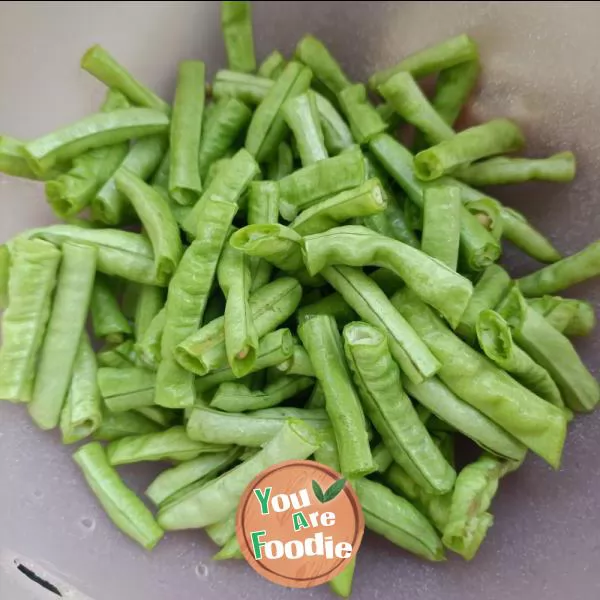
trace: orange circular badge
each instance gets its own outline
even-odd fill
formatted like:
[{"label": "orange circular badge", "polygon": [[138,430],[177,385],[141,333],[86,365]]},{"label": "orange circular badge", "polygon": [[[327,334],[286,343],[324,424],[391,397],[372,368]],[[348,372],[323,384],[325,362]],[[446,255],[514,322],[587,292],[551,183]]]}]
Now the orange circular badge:
[{"label": "orange circular badge", "polygon": [[277,464],[265,470],[250,483],[243,495],[237,511],[236,528],[239,545],[247,561],[255,571],[272,582],[288,587],[307,588],[326,583],[342,571],[357,554],[364,532],[364,519],[356,493],[341,475],[322,464],[306,460],[300,461],[292,460]]}]

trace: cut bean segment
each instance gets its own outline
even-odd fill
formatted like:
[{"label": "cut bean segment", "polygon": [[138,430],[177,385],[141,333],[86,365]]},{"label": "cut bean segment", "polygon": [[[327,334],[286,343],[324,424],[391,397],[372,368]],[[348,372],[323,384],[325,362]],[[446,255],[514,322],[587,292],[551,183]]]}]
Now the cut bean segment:
[{"label": "cut bean segment", "polygon": [[51,312],[39,358],[31,402],[28,405],[29,415],[41,429],[52,429],[59,424],[60,414],[63,407],[71,380],[74,365],[89,308],[96,267],[96,250],[91,247],[66,243],[61,247],[63,255]]},{"label": "cut bean segment", "polygon": [[77,442],[93,434],[101,425],[103,420],[100,394],[97,382],[97,366],[96,359],[87,334],[84,332],[81,337],[74,363],[72,376],[66,400],[60,416],[60,426],[63,443],[68,444]]},{"label": "cut bean segment", "polygon": [[274,464],[287,460],[300,460],[308,458],[318,447],[320,442],[318,433],[309,425],[301,421],[290,419],[285,421],[275,436],[256,454],[236,467],[198,489],[194,489],[171,503],[165,503],[158,514],[158,523],[167,530],[173,530],[204,527],[225,519],[236,507],[246,487],[261,471]]},{"label": "cut bean segment", "polygon": [[457,269],[460,239],[461,200],[459,188],[446,186],[428,189],[425,193],[423,215],[423,229],[421,243],[421,250],[445,264],[452,269]]},{"label": "cut bean segment", "polygon": [[507,374],[496,367],[487,359],[462,342],[427,306],[408,290],[403,290],[395,294],[392,302],[420,336],[443,365],[437,376],[458,396],[483,413],[556,468],[559,466],[566,432],[566,419],[563,411],[540,398],[519,384]]},{"label": "cut bean segment", "polygon": [[414,480],[426,489],[439,494],[447,493],[452,488],[456,474],[444,458],[421,422],[408,397],[402,388],[399,370],[390,353],[385,335],[373,327],[364,323],[356,322],[345,326],[343,334],[345,353],[366,414],[382,437],[384,443],[397,463],[404,467]]},{"label": "cut bean segment", "polygon": [[205,80],[205,64],[200,61],[183,61],[179,66],[177,84],[171,119],[170,136],[170,155],[169,192],[172,198],[181,205],[194,204],[202,190],[202,185],[199,168],[199,155],[204,105]]},{"label": "cut bean segment", "polygon": [[81,67],[87,71],[110,88],[118,90],[128,98],[133,104],[161,111],[169,115],[170,109],[169,105],[136,79],[103,48],[99,45],[94,45],[86,51],[81,60]]},{"label": "cut bean segment", "polygon": [[470,60],[476,60],[478,56],[478,49],[474,40],[465,34],[454,37],[416,52],[410,55],[392,67],[375,73],[369,80],[369,84],[374,90],[396,73],[405,71],[410,73],[416,78],[420,78]]},{"label": "cut bean segment", "polygon": [[38,355],[42,347],[47,324],[50,317],[53,291],[57,282],[57,272],[61,258],[61,252],[53,245],[42,240],[17,239],[14,243],[8,258],[10,262],[10,275],[8,279],[7,306],[2,318],[2,344],[0,348],[0,398],[14,402],[29,402],[32,397]]},{"label": "cut bean segment", "polygon": [[266,161],[273,157],[279,145],[284,139],[288,130],[281,109],[286,101],[307,91],[310,85],[312,74],[309,69],[296,62],[290,62],[284,69],[254,113],[248,129],[245,144],[246,149],[260,162]]},{"label": "cut bean segment", "polygon": [[247,1],[224,1],[221,5],[221,23],[228,61],[229,68],[235,71],[246,72],[252,72],[256,70],[252,23],[252,12],[251,3]]},{"label": "cut bean segment", "polygon": [[435,179],[452,172],[459,167],[480,159],[521,149],[525,142],[523,134],[517,125],[507,119],[496,119],[487,123],[469,128],[417,154],[414,160],[415,172],[420,179],[427,181]]},{"label": "cut bean segment", "polygon": [[162,112],[147,108],[125,108],[109,112],[93,114],[54,132],[29,142],[25,145],[24,150],[34,172],[42,174],[52,168],[59,162],[73,158],[85,151],[100,147],[154,134],[166,133],[169,123],[169,118]]},{"label": "cut bean segment", "polygon": [[81,469],[88,484],[109,517],[119,529],[132,538],[149,551],[159,542],[164,533],[155,520],[152,514],[139,498],[124,483],[116,471],[109,463],[103,448],[99,443],[95,442],[83,446],[74,453],[73,458]]},{"label": "cut bean segment", "polygon": [[321,315],[309,318],[299,326],[299,336],[310,357],[318,380],[325,394],[326,400],[326,409],[331,421],[340,455],[341,472],[346,476],[359,477],[374,471],[376,467],[371,456],[366,427],[366,421],[356,392],[351,382],[349,372],[343,354],[342,341],[333,318]]}]

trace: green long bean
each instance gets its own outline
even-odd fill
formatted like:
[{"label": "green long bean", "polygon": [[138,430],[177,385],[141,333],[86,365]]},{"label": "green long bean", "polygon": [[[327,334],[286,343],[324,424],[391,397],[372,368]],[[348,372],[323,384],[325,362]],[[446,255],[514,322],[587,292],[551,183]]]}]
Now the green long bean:
[{"label": "green long bean", "polygon": [[90,302],[96,266],[96,252],[94,248],[67,243],[62,246],[62,261],[58,276],[57,287],[47,328],[40,354],[31,402],[28,405],[28,412],[35,423],[42,429],[52,429],[58,425],[61,412],[67,393]]},{"label": "green long bean", "polygon": [[243,252],[251,257],[263,258],[280,270],[296,277],[305,285],[312,286],[322,284],[322,279],[310,276],[304,267],[302,257],[302,237],[290,228],[280,224],[268,224],[266,225],[249,225],[234,233],[230,239],[230,243],[234,248]]},{"label": "green long bean", "polygon": [[193,459],[181,463],[160,473],[147,488],[145,493],[155,505],[159,506],[169,500],[175,494],[180,493],[192,485],[201,485],[212,479],[218,474],[226,469],[240,457],[241,450],[235,447],[227,451],[201,455]]},{"label": "green long bean", "polygon": [[542,314],[548,322],[552,324],[554,328],[568,336],[584,336],[589,334],[596,326],[596,318],[594,306],[589,302],[582,300],[552,296],[545,296],[541,298],[528,299],[530,306]]},{"label": "green long bean", "polygon": [[236,467],[198,489],[194,489],[176,500],[176,502],[164,504],[158,515],[158,523],[168,530],[204,527],[222,520],[235,510],[243,491],[256,475],[273,464],[292,459],[300,460],[309,457],[318,447],[320,442],[318,434],[310,425],[294,419],[289,419],[283,423],[276,435],[256,454]]},{"label": "green long bean", "polygon": [[413,381],[419,382],[435,374],[440,369],[440,364],[415,332],[395,308],[380,288],[366,275],[359,269],[354,269],[340,265],[326,268],[323,273],[326,279],[361,318],[386,334],[391,353],[402,369]]},{"label": "green long bean", "polygon": [[523,134],[517,125],[508,119],[496,119],[486,123],[464,130],[454,136],[418,153],[415,157],[414,162],[415,171],[418,177],[426,181],[436,179],[446,174],[450,173],[458,167],[486,157],[515,151],[521,149],[525,142]]},{"label": "green long bean", "polygon": [[519,288],[524,295],[530,297],[541,296],[547,294],[553,294],[581,282],[594,277],[600,274],[600,259],[600,242],[593,242],[577,253],[559,260],[554,263],[519,279],[518,284]]},{"label": "green long bean", "polygon": [[329,157],[324,142],[324,136],[318,112],[315,93],[309,90],[304,93],[285,101],[282,107],[283,116],[294,137],[302,165],[307,166]]},{"label": "green long bean", "polygon": [[400,116],[404,120],[413,125],[422,132],[426,140],[434,145],[453,138],[456,134],[452,128],[436,111],[409,72],[402,71],[392,76],[378,88],[381,94]]},{"label": "green long bean", "polygon": [[[125,157],[129,149],[127,142],[120,143],[92,149],[74,158],[70,170],[46,181],[45,192],[49,203],[58,217],[67,218],[77,214],[90,204],[101,187],[112,175],[117,169]],[[120,108],[125,108],[129,106],[127,99],[118,91],[109,89],[100,111],[107,112]]]},{"label": "green long bean", "polygon": [[503,237],[507,239],[530,256],[541,262],[548,263],[553,263],[559,261],[561,257],[560,253],[554,248],[550,241],[532,226],[522,214],[513,209],[503,207],[502,214],[502,231]]},{"label": "green long bean", "polygon": [[352,149],[339,155],[297,170],[279,181],[280,191],[280,214],[286,221],[291,221],[303,210],[335,194],[362,184],[366,178],[366,168],[364,158],[359,149]]},{"label": "green long bean", "polygon": [[322,314],[332,316],[340,327],[352,321],[357,320],[357,315],[354,310],[338,292],[333,293],[313,303],[300,307],[297,312],[297,319],[299,324],[312,315]]},{"label": "green long bean", "polygon": [[28,142],[24,148],[33,171],[42,174],[59,162],[73,158],[88,150],[111,144],[115,144],[135,138],[166,132],[169,124],[169,118],[162,112],[147,108],[126,108],[104,113],[96,113],[44,136]]},{"label": "green long bean", "polygon": [[205,529],[206,533],[213,542],[220,547],[224,546],[232,537],[236,537],[236,510],[226,518],[223,520],[208,526]]},{"label": "green long bean", "polygon": [[136,412],[163,428],[166,428],[174,424],[178,419],[179,415],[174,410],[154,405],[152,406],[146,406],[135,409]]},{"label": "green long bean", "polygon": [[285,67],[286,61],[283,55],[278,50],[274,50],[264,59],[258,68],[257,74],[262,77],[266,77],[270,79],[277,79]]},{"label": "green long bean", "polygon": [[226,243],[218,263],[217,274],[219,284],[226,298],[224,317],[225,337],[225,344],[228,362],[235,376],[242,377],[251,371],[255,362],[258,345],[258,335],[252,317],[249,301],[251,282],[250,256]]},{"label": "green long bean", "polygon": [[235,559],[242,560],[245,558],[240,548],[239,543],[237,536],[233,536],[221,549],[221,550],[212,557],[215,561]]},{"label": "green long bean", "polygon": [[387,206],[382,187],[377,179],[370,179],[358,187],[347,190],[320,202],[301,212],[290,225],[291,229],[304,236],[323,232],[353,218],[367,217],[384,211]]},{"label": "green long bean", "polygon": [[0,172],[11,176],[35,180],[55,180],[64,174],[64,169],[59,167],[47,171],[43,173],[36,173],[31,167],[24,149],[26,142],[14,138],[6,135],[0,135]]},{"label": "green long bean", "polygon": [[488,185],[509,184],[531,181],[569,182],[574,179],[576,168],[575,158],[572,152],[567,151],[556,154],[546,158],[519,158],[497,157],[462,168],[456,175],[467,184],[479,187]]},{"label": "green long bean", "polygon": [[[278,329],[263,336],[260,340],[254,363],[248,373],[255,373],[264,369],[278,365],[292,356],[293,350],[293,338],[289,329]],[[230,365],[226,363],[221,367],[213,370],[208,374],[197,379],[195,385],[197,391],[200,392],[211,390],[223,382],[229,382],[238,379]]]},{"label": "green long bean", "polygon": [[57,279],[57,272],[61,258],[61,252],[50,243],[40,240],[18,239],[14,243],[8,259],[11,263],[7,294],[8,302],[2,321],[2,344],[0,348],[0,399],[16,402],[27,402],[31,400],[38,356],[41,349],[51,309],[52,295]]},{"label": "green long bean", "polygon": [[183,228],[191,238],[196,237],[198,228],[201,224],[203,213],[206,209],[206,204],[214,200],[231,204],[237,206],[241,196],[259,172],[259,166],[249,152],[242,148],[236,153],[218,173],[212,181],[208,182],[202,195],[183,222]]},{"label": "green long bean", "polygon": [[562,302],[559,297],[547,296],[540,298],[527,299],[529,305],[543,316],[554,328],[563,333],[572,319],[574,318],[576,311],[576,301],[571,302],[567,301]]},{"label": "green long bean", "polygon": [[290,407],[279,407],[269,408],[243,413],[229,413],[196,404],[192,410],[187,426],[187,433],[190,438],[208,444],[234,444],[254,448],[261,447],[273,437],[288,419],[299,419],[319,430],[331,427],[330,421],[324,409],[306,409]]},{"label": "green long bean", "polygon": [[279,145],[284,139],[288,130],[281,109],[284,103],[288,100],[303,93],[309,88],[312,76],[311,70],[298,63],[292,61],[286,65],[282,73],[269,90],[264,98],[255,111],[248,129],[245,144],[246,149],[255,157],[258,162],[263,162],[272,158]]},{"label": "green long bean", "polygon": [[330,265],[347,265],[357,267],[372,265],[380,266],[391,271],[399,277],[423,300],[435,308],[448,320],[451,325],[456,326],[465,310],[473,291],[472,285],[468,280],[437,260],[410,246],[377,234],[364,227],[356,226],[341,226],[320,234],[308,236],[303,239],[303,258],[309,274],[314,275]]},{"label": "green long bean", "polygon": [[154,317],[141,337],[137,339],[135,349],[141,360],[147,368],[156,369],[161,359],[161,347],[162,335],[166,318],[166,312],[164,306]]},{"label": "green long bean", "polygon": [[198,159],[200,179],[205,182],[209,168],[214,162],[224,157],[226,153],[234,144],[236,140],[248,125],[253,112],[241,101],[236,98],[225,97],[216,104],[214,111],[206,120],[202,132]]},{"label": "green long bean", "polygon": [[142,285],[140,288],[136,299],[134,317],[134,327],[135,339],[139,342],[143,339],[154,319],[164,306],[165,300],[163,290],[156,286]]},{"label": "green long bean", "polygon": [[562,411],[529,391],[455,336],[433,312],[411,292],[406,289],[396,293],[392,300],[393,304],[407,320],[442,364],[437,376],[458,396],[490,418],[554,467],[558,468],[566,432],[566,419]]},{"label": "green long bean", "polygon": [[274,85],[274,80],[265,77],[223,69],[217,72],[213,81],[212,90],[213,97],[216,101],[220,101],[225,98],[235,98],[250,106],[256,106],[260,104]]},{"label": "green long bean", "polygon": [[329,581],[329,587],[335,594],[343,598],[350,598],[352,591],[352,586],[356,563],[356,556],[354,556],[342,572]]},{"label": "green long bean", "polygon": [[425,191],[423,214],[423,229],[421,243],[421,250],[454,270],[457,268],[460,242],[461,198],[459,188],[450,186],[432,188]]},{"label": "green long bean", "polygon": [[[475,59],[466,61],[442,70],[437,77],[434,94],[431,100],[431,104],[438,114],[448,125],[453,126],[458,118],[477,82],[481,69],[479,61]],[[423,135],[418,132],[414,142],[415,153],[428,146]]]},{"label": "green long bean", "polygon": [[146,238],[140,234],[114,229],[88,229],[72,225],[53,225],[29,232],[29,236],[43,239],[59,246],[69,243],[89,246],[97,250],[97,267],[100,272],[135,282],[163,286],[167,286],[168,280],[163,279],[157,280],[154,264],[152,247]]},{"label": "green long bean", "polygon": [[229,68],[235,71],[246,72],[252,72],[256,70],[256,61],[254,47],[252,24],[252,14],[251,3],[247,1],[223,1],[221,5],[221,25],[227,56]]},{"label": "green long bean", "polygon": [[125,368],[105,367],[99,369],[97,375],[98,386],[105,405],[111,413],[115,413],[152,406],[154,402],[155,374],[142,368],[130,366]]},{"label": "green long bean", "polygon": [[115,414],[105,411],[101,425],[96,431],[93,436],[95,440],[110,442],[119,439],[129,436],[142,435],[149,433],[155,433],[163,429],[160,425],[147,418],[137,411],[128,411]]},{"label": "green long bean", "polygon": [[505,430],[481,412],[463,400],[455,394],[437,377],[432,377],[418,384],[413,384],[405,375],[402,382],[408,393],[431,412],[488,451],[500,456],[515,460],[523,459],[526,450],[524,446]]},{"label": "green long bean", "polygon": [[370,87],[375,90],[393,75],[400,72],[406,71],[412,74],[416,79],[454,66],[458,64],[478,58],[478,49],[474,40],[465,34],[462,34],[411,54],[392,67],[377,72],[370,77],[369,82]]},{"label": "green long bean", "polygon": [[469,96],[476,84],[481,68],[479,61],[476,59],[472,59],[441,70],[437,78],[434,95],[431,102],[437,113],[443,118],[445,122],[452,126],[457,119]]},{"label": "green long bean", "polygon": [[286,375],[270,383],[261,390],[252,390],[243,384],[232,382],[226,382],[220,385],[211,401],[210,406],[219,410],[233,413],[266,409],[276,406],[314,385],[314,378],[303,376]]},{"label": "green long bean", "polygon": [[395,239],[416,248],[420,248],[420,243],[413,229],[409,224],[403,209],[396,198],[392,195],[386,194],[386,200],[387,206],[383,211],[357,220],[355,224],[361,224],[366,227],[381,235]]},{"label": "green long bean", "polygon": [[479,314],[486,309],[494,309],[509,291],[511,284],[511,278],[505,270],[498,265],[494,264],[487,267],[480,277],[476,284],[471,298],[456,330],[459,335],[473,346],[476,340],[476,325]]},{"label": "green long bean", "polygon": [[209,198],[204,203],[196,233],[197,237],[186,250],[170,283],[165,308],[166,313],[161,343],[161,353],[162,359],[157,371],[156,403],[169,408],[182,408],[193,405],[195,397],[192,372],[187,371],[175,360],[174,353],[176,347],[190,335],[196,331],[202,321],[203,315],[216,272],[217,263],[237,208],[237,204],[215,198]]},{"label": "green long bean", "polygon": [[452,492],[442,495],[435,495],[425,490],[416,484],[401,466],[396,463],[391,463],[383,474],[382,477],[383,482],[394,492],[405,498],[415,506],[434,526],[436,530],[442,534],[448,521],[448,517],[452,496]]},{"label": "green long bean", "polygon": [[387,449],[382,441],[378,444],[372,449],[372,453],[374,460],[377,465],[377,473],[384,473],[390,466],[393,462],[392,456],[388,449]]},{"label": "green long bean", "polygon": [[277,149],[276,155],[268,162],[267,169],[268,179],[277,182],[293,172],[294,168],[294,159],[292,151],[289,145],[285,142],[281,142]]},{"label": "green long bean", "polygon": [[330,155],[336,155],[348,149],[355,144],[352,133],[342,116],[338,112],[331,102],[321,94],[314,92],[316,100],[316,104],[323,132],[325,147]]},{"label": "green long bean", "polygon": [[366,428],[366,422],[358,396],[352,384],[343,353],[342,341],[333,318],[322,315],[316,315],[304,321],[298,328],[300,338],[310,357],[317,378],[325,394],[326,400],[326,410],[330,418],[340,455],[341,471],[346,476],[359,477],[374,471],[375,467],[371,454]]},{"label": "green long bean", "polygon": [[366,526],[395,544],[423,558],[433,561],[443,561],[444,553],[442,543],[434,529],[425,516],[420,512],[407,500],[395,494],[383,485],[363,478],[356,481],[354,485],[364,514]]},{"label": "green long bean", "polygon": [[[277,365],[277,370],[288,375],[301,375],[310,377],[314,377],[314,369],[307,352],[300,343],[295,343],[293,346],[292,355],[282,362]],[[305,319],[299,319],[300,323]],[[323,315],[328,313],[319,313]],[[309,313],[312,314],[320,314],[318,313]]]},{"label": "green long bean", "polygon": [[132,538],[149,551],[160,541],[164,532],[154,519],[153,515],[140,499],[129,489],[109,463],[103,448],[99,443],[93,442],[81,447],[74,453],[73,458],[80,468],[89,486],[113,523],[127,535]]},{"label": "green long bean", "polygon": [[104,276],[97,274],[95,279],[90,302],[90,309],[92,321],[92,326],[94,334],[97,338],[103,338],[107,343],[116,344],[123,342],[125,337],[131,335],[132,331],[131,326],[122,312],[115,294],[111,288],[110,281]]},{"label": "green long bean", "polygon": [[[403,189],[413,204],[421,208],[424,204],[424,193],[426,186],[416,177],[413,164],[413,155],[403,146],[389,135],[381,134],[372,139],[369,145],[370,149],[383,166]],[[461,243],[460,254],[463,261],[474,271],[479,271],[493,263],[500,257],[501,249],[500,244],[464,206],[461,212]]]},{"label": "green long bean", "polygon": [[6,244],[2,244],[0,247],[0,309],[4,310],[8,307],[9,286],[9,282],[11,266],[11,253]]},{"label": "green long bean", "polygon": [[202,117],[204,108],[205,76],[205,64],[201,61],[186,60],[180,63],[178,69],[178,74],[170,128],[170,153],[169,192],[172,198],[181,205],[194,204],[202,190],[198,161],[202,128]]},{"label": "green long bean", "polygon": [[481,312],[478,317],[476,329],[478,342],[486,356],[501,368],[511,374],[521,383],[542,398],[555,405],[562,408],[564,404],[559,390],[547,370],[538,364],[514,342],[509,326],[499,314],[492,310],[487,309]]},{"label": "green long bean", "polygon": [[[249,225],[260,224],[274,224],[278,222],[279,210],[279,187],[275,181],[256,181],[249,184],[248,193],[247,220]],[[251,287],[251,291],[255,291],[269,282],[272,272],[272,265],[267,261],[259,257],[250,257],[250,267],[252,278]]]},{"label": "green long bean", "polygon": [[175,271],[183,253],[183,249],[177,223],[163,196],[133,173],[126,169],[120,169],[115,176],[117,187],[128,198],[137,214],[152,245],[156,271],[158,280],[169,279]]},{"label": "green long bean", "polygon": [[72,376],[65,403],[60,416],[60,426],[63,443],[68,444],[77,442],[89,436],[99,428],[103,420],[101,405],[101,399],[97,382],[97,368],[96,359],[87,334],[83,332],[81,336],[74,363]]},{"label": "green long bean", "polygon": [[517,468],[520,463],[506,462],[489,455],[483,454],[480,458],[465,467],[458,475],[449,510],[447,522],[443,532],[442,540],[445,546],[463,556],[466,560],[470,560],[474,557],[488,530],[493,523],[493,517],[488,511],[492,500],[497,491],[500,478]]},{"label": "green long bean", "polygon": [[166,135],[154,135],[142,138],[133,145],[117,169],[98,191],[91,203],[92,216],[97,220],[110,225],[118,225],[131,219],[131,207],[126,196],[117,188],[116,175],[122,171],[126,170],[133,173],[143,180],[147,180],[160,164],[165,153],[168,139]]},{"label": "green long bean", "polygon": [[98,364],[103,367],[120,368],[128,368],[134,366],[141,366],[143,365],[137,353],[133,340],[129,339],[115,346],[109,345],[102,348],[97,354]]},{"label": "green long bean", "polygon": [[[297,280],[289,277],[284,277],[272,282],[253,293],[250,297],[249,302],[255,327],[259,338],[274,330],[291,316],[299,304],[302,294],[302,289]],[[186,368],[199,375],[205,375],[209,372],[227,365],[225,343],[224,318],[220,317],[208,323],[180,343],[175,351],[175,358]]]},{"label": "green long bean", "polygon": [[402,389],[399,370],[390,353],[385,335],[373,327],[359,321],[346,325],[343,331],[345,354],[367,416],[372,422],[395,461],[406,469],[413,479],[423,487],[435,493],[442,494],[452,489],[456,474],[444,458],[421,422],[408,397]]},{"label": "green long bean", "polygon": [[574,411],[590,411],[600,402],[600,386],[584,365],[570,341],[527,304],[517,287],[513,287],[497,310],[510,326],[516,343],[540,365],[548,371],[558,387],[566,405]]},{"label": "green long bean", "polygon": [[481,224],[492,234],[494,238],[500,240],[504,232],[505,215],[507,211],[499,202],[491,198],[483,197],[478,199],[465,201],[464,205],[470,213],[474,215]]},{"label": "green long bean", "polygon": [[342,70],[339,64],[321,41],[311,35],[305,35],[296,46],[295,54],[295,58],[310,68],[317,80],[323,84],[327,90],[335,96],[342,90],[350,85],[350,82]]},{"label": "green long bean", "polygon": [[107,446],[107,457],[111,465],[115,466],[125,464],[148,461],[162,461],[166,460],[179,461],[190,460],[204,453],[215,453],[228,450],[227,446],[203,443],[189,438],[183,426],[174,426],[164,431],[134,436],[128,436],[112,442]]},{"label": "green long bean", "polygon": [[170,109],[169,105],[136,79],[103,48],[99,45],[94,45],[87,50],[81,60],[81,67],[105,84],[109,88],[118,90],[136,105],[158,110],[169,115]]},{"label": "green long bean", "polygon": [[338,98],[342,109],[349,123],[352,135],[354,139],[357,143],[362,145],[367,143],[376,135],[385,131],[388,127],[388,123],[383,120],[375,108],[368,99],[366,87],[362,84],[354,84],[346,87],[339,92]]}]

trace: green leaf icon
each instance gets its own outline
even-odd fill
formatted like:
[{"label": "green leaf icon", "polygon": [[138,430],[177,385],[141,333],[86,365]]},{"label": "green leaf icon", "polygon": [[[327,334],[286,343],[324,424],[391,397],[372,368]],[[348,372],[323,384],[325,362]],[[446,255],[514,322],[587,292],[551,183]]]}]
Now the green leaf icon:
[{"label": "green leaf icon", "polygon": [[334,482],[327,490],[324,494],[324,502],[328,502],[332,500],[340,494],[344,487],[346,482],[346,478],[341,478]]},{"label": "green leaf icon", "polygon": [[324,503],[325,501],[324,497],[324,493],[318,482],[314,480],[312,480],[312,488],[315,495],[319,502]]}]

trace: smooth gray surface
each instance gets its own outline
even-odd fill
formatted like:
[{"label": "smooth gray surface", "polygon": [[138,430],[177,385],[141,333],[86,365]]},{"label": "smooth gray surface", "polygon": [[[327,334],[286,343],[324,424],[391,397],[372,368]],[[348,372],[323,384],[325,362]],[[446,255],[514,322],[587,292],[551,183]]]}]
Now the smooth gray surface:
[{"label": "smooth gray surface", "polygon": [[[598,237],[600,231],[599,140],[600,94],[598,26],[600,22],[600,2],[255,2],[255,28],[259,59],[274,47],[289,53],[302,33],[312,31],[328,44],[351,76],[358,79],[413,50],[464,30],[480,42],[484,69],[480,91],[471,109],[475,122],[495,116],[510,116],[526,127],[530,154],[547,154],[569,148],[577,152],[580,172],[574,184],[527,186],[501,192],[502,199],[520,208],[567,253]],[[184,600],[310,597],[330,598],[327,588],[293,591],[266,583],[242,562],[211,563],[214,547],[201,531],[169,535],[150,555],[113,529],[81,480],[68,449],[61,446],[56,433],[39,433],[29,422],[21,406],[0,406],[0,550],[38,562],[96,600]],[[367,535],[357,566],[353,598],[412,600],[597,600],[600,596],[600,416],[579,417],[571,428],[561,471],[556,473],[536,459],[529,459],[523,468],[505,480],[492,509],[497,521],[476,559],[469,564],[455,557],[442,564],[425,564],[380,539]],[[100,42],[149,85],[170,97],[178,60],[201,57],[212,70],[225,63],[215,2],[4,2],[0,4],[0,132],[25,137],[36,136],[94,110],[102,97],[102,87],[78,68],[79,57],[90,44]],[[0,182],[0,241],[27,227],[49,222],[53,219],[38,185],[1,177]],[[598,333],[578,344],[590,366],[598,371]],[[151,473],[134,467],[122,471],[129,482],[140,490],[150,481]],[[22,600],[4,577],[0,581],[0,600]],[[592,283],[577,290],[599,303],[600,287]],[[529,264],[510,251],[508,257],[521,273]]]}]

